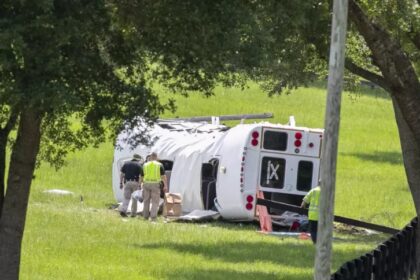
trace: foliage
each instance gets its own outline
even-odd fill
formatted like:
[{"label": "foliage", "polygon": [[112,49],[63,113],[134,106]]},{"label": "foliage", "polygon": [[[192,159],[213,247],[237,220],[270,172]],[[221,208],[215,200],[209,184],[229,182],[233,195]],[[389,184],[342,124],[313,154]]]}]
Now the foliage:
[{"label": "foliage", "polygon": [[[46,115],[43,124],[43,140],[40,159],[45,159],[59,166],[63,161],[63,156],[69,151],[87,146],[104,140],[104,124],[110,125],[114,134],[122,128],[121,120],[133,121],[139,114],[148,119],[155,119],[168,106],[158,103],[158,99],[146,85],[144,79],[128,84],[117,74],[116,69],[131,66],[134,58],[134,52],[129,42],[125,42],[121,30],[113,28],[111,14],[104,1],[3,1],[0,7],[0,84],[1,118],[7,120],[11,108],[20,111],[28,107],[35,107]],[[67,118],[72,115],[82,124],[76,129],[72,128]]]},{"label": "foliage", "polygon": [[[2,118],[8,120],[7,111],[14,107],[22,108],[31,104],[44,110],[48,115],[43,125],[44,134],[40,159],[61,164],[67,149],[83,148],[88,144],[103,141],[105,124],[112,128],[111,138],[126,125],[132,127],[138,124],[135,117],[140,115],[147,119],[154,119],[165,109],[173,109],[174,105],[170,99],[166,105],[159,104],[152,90],[154,84],[158,83],[167,87],[170,91],[185,94],[197,89],[210,96],[216,84],[245,86],[245,81],[250,78],[258,82],[272,95],[327,75],[325,61],[328,56],[330,28],[330,4],[326,1],[267,1],[262,3],[255,1],[176,1],[172,0],[156,1],[111,1],[77,1],[4,1],[0,11],[0,99],[2,106]],[[365,2],[366,11],[397,36],[410,52],[413,62],[420,55],[412,46],[409,35],[418,33],[419,26],[418,5],[413,0],[405,2],[390,0],[383,6],[381,1]],[[378,74],[379,70],[372,61],[371,52],[361,35],[350,25],[347,52],[348,60],[359,67]],[[82,124],[78,129],[70,128],[64,118],[71,114]],[[349,74],[347,80],[356,82],[355,76]],[[61,124],[62,132],[57,133],[57,123]],[[144,141],[140,136],[133,144]],[[127,121],[123,126],[121,120]]]}]

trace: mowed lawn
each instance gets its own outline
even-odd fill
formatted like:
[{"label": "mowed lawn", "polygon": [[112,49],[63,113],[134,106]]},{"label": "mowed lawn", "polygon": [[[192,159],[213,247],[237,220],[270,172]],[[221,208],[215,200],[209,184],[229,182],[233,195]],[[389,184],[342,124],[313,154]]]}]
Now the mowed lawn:
[{"label": "mowed lawn", "polygon": [[[36,178],[33,182],[22,251],[21,279],[311,279],[314,257],[314,248],[310,241],[264,235],[257,232],[258,227],[254,224],[218,222],[197,224],[189,223],[165,223],[162,218],[158,224],[151,224],[140,219],[121,219],[116,211],[108,209],[114,202],[111,183],[111,170],[113,154],[112,143],[106,143],[95,149],[91,148],[69,156],[66,167],[56,171],[45,164],[36,171]],[[343,93],[343,99],[337,177],[336,204],[336,214],[394,227],[401,228],[414,216],[414,210],[404,174],[397,131],[390,101],[385,93],[365,90],[363,94]],[[258,113],[271,111],[275,117],[271,122],[287,123],[289,115],[294,115],[298,126],[322,127],[325,107],[325,89],[315,87],[298,89],[290,94],[269,98],[252,84],[249,89],[243,90],[219,88],[215,97],[205,98],[194,94],[187,98],[161,93],[163,100],[173,96],[177,101],[178,111],[174,114],[168,114],[162,117]],[[333,263],[333,269],[337,269],[342,263],[374,248],[387,235],[354,235],[335,233]],[[60,196],[44,193],[45,190],[58,188],[72,191],[74,195]]]}]

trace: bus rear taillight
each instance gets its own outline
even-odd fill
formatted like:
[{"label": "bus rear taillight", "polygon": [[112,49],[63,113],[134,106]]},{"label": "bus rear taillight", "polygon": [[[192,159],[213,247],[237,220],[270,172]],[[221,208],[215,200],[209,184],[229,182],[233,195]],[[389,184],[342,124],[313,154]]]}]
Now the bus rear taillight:
[{"label": "bus rear taillight", "polygon": [[247,202],[245,206],[247,210],[252,210],[253,208],[253,206],[254,196],[250,195],[248,195],[247,194],[246,199]]},{"label": "bus rear taillight", "polygon": [[258,131],[254,131],[252,132],[252,136],[251,145],[253,146],[257,146],[259,143],[258,139],[259,137],[259,133]]},{"label": "bus rear taillight", "polygon": [[[302,140],[302,136],[303,136],[301,132],[297,132],[296,131],[295,136],[294,146],[297,148],[301,147],[302,143],[301,138]],[[296,149],[295,152],[298,153],[299,151],[299,149]]]}]

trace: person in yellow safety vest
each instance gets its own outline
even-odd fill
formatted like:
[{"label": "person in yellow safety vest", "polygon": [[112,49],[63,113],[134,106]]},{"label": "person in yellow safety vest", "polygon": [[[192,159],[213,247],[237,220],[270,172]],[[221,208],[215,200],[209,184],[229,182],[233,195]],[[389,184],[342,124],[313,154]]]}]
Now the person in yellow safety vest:
[{"label": "person in yellow safety vest", "polygon": [[[144,175],[143,180],[143,215],[144,219],[148,220],[150,216],[151,221],[156,221],[159,206],[160,194],[160,182],[163,181],[164,187],[163,189],[165,193],[168,191],[167,186],[167,179],[165,173],[164,167],[161,163],[157,161],[157,154],[153,152],[150,155],[150,160],[143,165],[143,171]],[[151,203],[151,210],[150,207],[150,201]]]},{"label": "person in yellow safety vest", "polygon": [[316,243],[317,235],[318,220],[319,214],[319,210],[320,192],[321,190],[320,185],[320,181],[318,185],[318,186],[312,189],[303,199],[301,206],[302,208],[306,208],[308,204],[309,206],[308,215],[309,225],[309,229],[311,236],[311,238],[314,244]]}]

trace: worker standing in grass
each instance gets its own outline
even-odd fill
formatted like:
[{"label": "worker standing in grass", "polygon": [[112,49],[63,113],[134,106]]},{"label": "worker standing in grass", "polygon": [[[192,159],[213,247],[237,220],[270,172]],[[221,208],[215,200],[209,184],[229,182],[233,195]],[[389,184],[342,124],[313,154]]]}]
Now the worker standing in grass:
[{"label": "worker standing in grass", "polygon": [[132,193],[137,190],[140,190],[143,175],[143,171],[140,162],[141,156],[137,154],[134,154],[132,160],[125,162],[121,169],[120,182],[120,189],[124,189],[123,194],[123,202],[120,209],[120,215],[123,217],[127,217],[127,210],[130,199],[132,200],[131,211],[131,216],[135,217],[137,213],[137,201],[134,199],[132,199]]},{"label": "worker standing in grass", "polygon": [[302,208],[306,208],[308,204],[309,206],[308,215],[309,225],[309,229],[311,236],[311,238],[314,244],[316,243],[317,235],[318,222],[319,212],[320,190],[321,192],[320,185],[321,181],[319,181],[318,186],[312,189],[303,199],[301,206]]},{"label": "worker standing in grass", "polygon": [[[152,222],[156,221],[159,206],[160,194],[160,182],[163,181],[164,187],[163,189],[165,193],[168,191],[167,186],[167,179],[165,173],[164,167],[161,163],[157,161],[157,154],[153,152],[150,155],[150,160],[143,165],[144,178],[143,183],[143,215],[146,220],[150,218]],[[151,210],[150,207],[150,201],[151,203]]]}]

